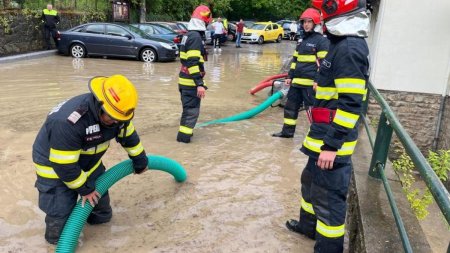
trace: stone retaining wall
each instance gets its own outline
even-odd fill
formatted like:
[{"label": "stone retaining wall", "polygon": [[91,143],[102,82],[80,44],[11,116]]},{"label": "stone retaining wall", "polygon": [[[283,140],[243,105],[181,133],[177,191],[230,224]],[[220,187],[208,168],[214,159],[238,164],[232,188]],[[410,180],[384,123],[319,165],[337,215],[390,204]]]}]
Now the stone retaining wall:
[{"label": "stone retaining wall", "polygon": [[[37,18],[32,15],[25,15],[20,11],[15,12],[6,12],[0,13],[0,19],[7,20],[7,25],[0,22],[0,57],[4,56],[43,50],[45,47],[45,43],[43,39],[43,25],[40,18]],[[86,20],[82,13],[59,13],[61,21],[57,28],[61,31],[66,30],[82,23],[82,20]],[[53,43],[52,38],[51,41]]]},{"label": "stone retaining wall", "polygon": [[[379,90],[407,132],[425,156],[432,147],[437,125],[438,115],[442,95],[438,95],[418,93],[398,91]],[[370,98],[370,103],[368,113],[368,115],[374,124],[378,123],[379,118],[381,111],[380,107],[373,98]],[[394,145],[394,152],[397,151],[397,145]]]}]

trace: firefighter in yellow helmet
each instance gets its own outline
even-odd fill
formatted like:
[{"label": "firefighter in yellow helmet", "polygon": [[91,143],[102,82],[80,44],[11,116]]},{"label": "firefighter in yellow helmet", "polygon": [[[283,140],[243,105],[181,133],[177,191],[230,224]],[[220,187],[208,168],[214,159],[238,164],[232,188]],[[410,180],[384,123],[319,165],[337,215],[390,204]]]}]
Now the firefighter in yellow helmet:
[{"label": "firefighter in yellow helmet", "polygon": [[80,195],[82,199],[82,206],[87,200],[94,208],[87,221],[91,224],[99,224],[109,222],[112,216],[112,212],[108,191],[102,196],[95,190],[95,180],[106,171],[101,159],[110,145],[110,140],[115,139],[124,147],[133,163],[133,167],[136,174],[140,174],[146,170],[148,162],[146,154],[131,120],[137,105],[138,95],[134,85],[125,77],[121,75],[115,75],[108,77],[95,77],[89,81],[89,88],[91,92],[74,97],[59,104],[50,111],[45,122],[39,132],[33,145],[32,155],[36,170],[37,178],[35,185],[39,192],[39,208],[46,213],[45,220],[46,224],[45,239],[52,244],[57,243],[63,228]]},{"label": "firefighter in yellow helmet", "polygon": [[177,142],[189,143],[200,112],[200,102],[205,96],[207,87],[203,79],[205,75],[204,65],[207,55],[204,44],[205,33],[207,24],[211,21],[211,11],[206,5],[199,5],[194,11],[188,25],[188,32],[183,37],[180,49],[180,57],[181,67],[178,80],[179,88],[183,110],[180,121],[180,125],[177,137]]}]

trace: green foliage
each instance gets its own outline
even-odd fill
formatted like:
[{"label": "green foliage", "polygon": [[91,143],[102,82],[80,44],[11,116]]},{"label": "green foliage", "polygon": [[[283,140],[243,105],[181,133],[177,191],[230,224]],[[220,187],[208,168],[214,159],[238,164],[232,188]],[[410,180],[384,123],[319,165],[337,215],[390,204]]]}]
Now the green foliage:
[{"label": "green foliage", "polygon": [[[427,187],[423,192],[416,188],[414,188],[414,184],[416,181],[413,172],[415,167],[409,156],[403,151],[399,158],[393,162],[394,169],[399,175],[403,190],[407,198],[414,213],[419,220],[423,220],[429,213],[427,209],[429,205],[433,202],[433,196]],[[428,162],[437,175],[442,180],[447,180],[450,169],[450,150],[441,150],[437,153],[430,151],[429,152]]]},{"label": "green foliage", "polygon": [[448,180],[448,175],[450,171],[450,150],[440,150],[437,152],[429,151],[428,161],[440,180],[444,181]]},{"label": "green foliage", "polygon": [[97,11],[93,9],[85,9],[81,12],[80,13],[80,23],[84,23],[96,21],[106,21],[107,18],[105,13],[101,11]]},{"label": "green foliage", "polygon": [[32,9],[25,8],[21,10],[22,15],[24,16],[27,21],[31,19],[36,19],[41,18],[42,12],[42,10]]},{"label": "green foliage", "polygon": [[3,27],[4,33],[7,34],[11,33],[11,29],[10,25],[13,19],[10,15],[6,15],[4,16],[0,16],[0,26]]}]

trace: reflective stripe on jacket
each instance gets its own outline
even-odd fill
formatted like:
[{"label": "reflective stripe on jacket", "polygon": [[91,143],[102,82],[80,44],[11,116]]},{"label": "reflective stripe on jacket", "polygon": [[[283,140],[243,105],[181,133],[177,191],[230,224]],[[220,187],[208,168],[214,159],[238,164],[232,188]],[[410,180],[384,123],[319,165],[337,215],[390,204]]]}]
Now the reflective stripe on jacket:
[{"label": "reflective stripe on jacket", "polygon": [[195,89],[199,86],[206,86],[203,80],[204,68],[204,59],[206,55],[206,51],[204,46],[204,42],[201,35],[199,31],[190,31],[183,36],[183,37],[180,49],[180,61],[182,65],[179,75],[179,79],[178,83],[180,89]]},{"label": "reflective stripe on jacket", "polygon": [[56,28],[56,23],[57,25],[60,21],[60,18],[56,10],[52,10],[44,9],[42,12],[41,20],[44,22],[46,27],[52,28]]},{"label": "reflective stripe on jacket", "polygon": [[289,78],[292,79],[292,83],[291,87],[311,87],[317,78],[318,74],[318,64],[325,57],[328,52],[329,44],[329,40],[319,33],[315,32],[308,32],[300,44],[296,47],[288,74]]},{"label": "reflective stripe on jacket", "polygon": [[321,150],[321,146],[325,144],[330,147],[337,149],[337,153],[336,162],[347,162],[354,150],[358,134],[358,122],[367,90],[366,86],[368,78],[369,61],[368,59],[369,53],[367,44],[364,38],[352,37],[340,37],[330,36],[330,46],[328,54],[321,64],[317,81],[318,85],[316,92],[316,100],[314,106],[336,110],[336,114],[331,124],[313,123],[310,127],[308,134],[303,143],[301,150],[306,154],[312,157],[317,157]]},{"label": "reflective stripe on jacket", "polygon": [[127,150],[129,157],[133,160],[133,164],[145,163],[143,167],[147,166],[147,160],[146,155],[138,135],[131,122],[126,127],[124,123],[110,128],[103,127],[99,119],[100,108],[93,95],[88,93],[73,98],[64,102],[53,108],[39,132],[33,145],[33,161],[35,164],[36,172],[39,177],[62,180],[69,188],[77,191],[82,195],[86,195],[95,189],[88,188],[86,183],[89,179],[89,176],[93,173],[97,175],[96,170],[101,163],[101,158],[109,147],[111,139],[115,138]]}]

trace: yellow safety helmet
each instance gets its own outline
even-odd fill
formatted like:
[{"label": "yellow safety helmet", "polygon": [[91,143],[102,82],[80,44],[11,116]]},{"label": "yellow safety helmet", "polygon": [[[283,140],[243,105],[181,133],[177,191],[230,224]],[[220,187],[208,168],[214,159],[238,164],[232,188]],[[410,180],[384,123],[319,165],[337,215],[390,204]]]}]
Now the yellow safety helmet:
[{"label": "yellow safety helmet", "polygon": [[132,119],[134,115],[134,111],[137,105],[138,95],[134,86],[124,75],[114,75],[109,77],[95,77],[90,80],[89,84],[89,88],[99,102],[101,103],[103,111],[109,115],[113,119],[119,121],[128,121]]}]

